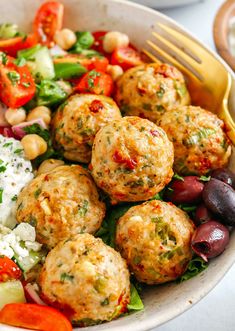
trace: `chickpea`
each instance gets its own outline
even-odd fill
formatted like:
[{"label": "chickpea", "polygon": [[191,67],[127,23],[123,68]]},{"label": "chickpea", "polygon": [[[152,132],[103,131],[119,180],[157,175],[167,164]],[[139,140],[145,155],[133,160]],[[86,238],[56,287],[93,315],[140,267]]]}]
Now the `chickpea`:
[{"label": "chickpea", "polygon": [[107,73],[111,75],[112,79],[115,81],[121,76],[123,75],[123,71],[122,67],[121,67],[118,65],[109,65],[108,64]]},{"label": "chickpea", "polygon": [[43,161],[39,167],[37,172],[37,176],[38,175],[49,172],[56,168],[56,167],[60,166],[64,164],[64,161],[55,159],[49,159],[44,161]]},{"label": "chickpea", "polygon": [[47,144],[45,140],[38,135],[36,134],[27,134],[29,135],[25,135],[21,141],[21,143],[23,147],[25,155],[27,159],[32,160],[36,158],[38,156],[46,152],[47,148]]},{"label": "chickpea", "polygon": [[40,118],[43,120],[46,125],[49,125],[51,121],[51,112],[49,108],[44,106],[38,106],[30,111],[27,117],[27,121],[29,121],[34,120]]},{"label": "chickpea", "polygon": [[54,38],[55,43],[62,48],[62,49],[67,50],[72,47],[75,43],[77,39],[75,34],[72,30],[68,29],[63,29],[61,30],[56,32]]},{"label": "chickpea", "polygon": [[63,90],[68,94],[66,95],[71,95],[73,91],[70,83],[68,82],[62,81],[64,80],[58,80],[60,81],[56,81],[56,82],[62,90]]},{"label": "chickpea", "polygon": [[111,31],[107,33],[106,33],[103,40],[103,46],[104,50],[108,53],[112,53],[117,47],[124,47],[128,46],[129,42],[129,38],[126,34],[119,32],[115,31]]},{"label": "chickpea", "polygon": [[25,108],[20,108],[16,109],[12,108],[8,108],[5,113],[5,118],[10,125],[16,125],[25,121],[26,117],[26,113],[24,109]]}]

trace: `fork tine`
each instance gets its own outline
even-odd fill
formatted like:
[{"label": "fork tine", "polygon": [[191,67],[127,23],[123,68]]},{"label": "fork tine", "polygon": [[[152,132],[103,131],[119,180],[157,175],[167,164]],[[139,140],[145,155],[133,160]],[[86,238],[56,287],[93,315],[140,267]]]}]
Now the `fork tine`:
[{"label": "fork tine", "polygon": [[210,53],[199,44],[190,37],[189,37],[184,33],[170,27],[162,23],[158,23],[158,25],[162,30],[166,32],[177,41],[181,42],[180,43],[188,46],[186,47],[192,51],[196,51],[195,52],[200,59],[207,59],[214,62],[217,62],[217,66],[218,64],[218,60],[213,57]]},{"label": "fork tine", "polygon": [[146,49],[142,49],[142,52],[154,62],[160,64],[161,64],[161,61],[156,57],[148,51]]},{"label": "fork tine", "polygon": [[201,75],[199,73],[201,70],[201,65],[188,55],[181,49],[175,45],[170,41],[166,39],[166,38],[155,32],[152,32],[152,35],[164,45],[168,47],[170,50],[174,52],[177,57],[177,61],[182,62],[183,59],[183,64],[197,72],[197,75]]},{"label": "fork tine", "polygon": [[168,53],[163,50],[151,41],[149,40],[147,40],[147,44],[155,50],[164,60],[164,61],[169,62],[176,67],[186,75],[195,78],[195,75],[189,70],[184,66]]}]

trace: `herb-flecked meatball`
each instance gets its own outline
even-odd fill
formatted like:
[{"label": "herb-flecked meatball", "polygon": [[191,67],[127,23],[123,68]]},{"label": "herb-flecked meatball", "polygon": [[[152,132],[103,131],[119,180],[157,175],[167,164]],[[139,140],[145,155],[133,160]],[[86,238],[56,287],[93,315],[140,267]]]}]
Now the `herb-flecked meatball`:
[{"label": "herb-flecked meatball", "polygon": [[188,264],[192,257],[191,244],[191,240],[194,229],[193,223],[189,218],[187,214],[172,204],[157,200],[153,200],[131,208],[119,219],[117,224],[116,239],[116,244],[121,254],[126,260],[129,267],[139,281],[149,284],[159,284],[174,280],[184,273]]},{"label": "herb-flecked meatball", "polygon": [[103,243],[101,239],[95,238],[91,235],[87,234],[79,234],[73,238],[60,243],[48,254],[40,276],[40,282],[43,298],[51,305],[62,310],[74,324],[81,326],[91,325],[105,321],[109,321],[117,317],[127,310],[127,305],[130,300],[130,289],[129,272],[125,261],[118,252]]},{"label": "herb-flecked meatball", "polygon": [[223,129],[225,124],[216,115],[199,107],[190,106],[186,106],[166,112],[158,122],[158,125],[163,128],[174,145],[174,155],[175,153],[174,167],[175,171],[183,175],[192,174],[203,175],[214,169],[223,167],[227,165],[231,152],[231,147],[228,139]]},{"label": "herb-flecked meatball", "polygon": [[99,201],[99,196],[95,184],[87,171],[80,166],[76,165],[70,166],[60,166],[49,172],[40,175],[35,178],[27,185],[24,188],[19,195],[17,201],[17,206],[16,217],[18,222],[28,222],[36,227],[37,241],[45,245],[49,248],[53,247],[60,241],[78,233],[86,232],[90,233],[94,233],[99,229],[105,214],[105,206],[103,202]]},{"label": "herb-flecked meatball", "polygon": [[115,102],[110,98],[102,95],[82,94],[77,94],[70,97],[67,101],[65,105],[60,107],[57,111],[52,122],[52,128],[54,139],[54,144],[56,148],[63,151],[64,157],[70,160],[85,163],[89,163],[91,158],[91,151],[94,139],[95,136],[98,130],[108,123],[121,118],[121,113]]},{"label": "herb-flecked meatball", "polygon": [[152,64],[146,64],[132,68],[126,71],[117,83],[116,100],[124,115],[132,115],[146,118],[154,122],[162,116],[166,110],[170,110],[178,106],[182,106],[190,104],[190,97],[186,87],[183,75],[174,67],[167,64],[159,64],[156,63]]},{"label": "herb-flecked meatball", "polygon": [[173,174],[172,168],[173,162],[173,145],[168,139],[166,133],[159,127],[147,120],[132,116],[134,117],[125,117],[120,120],[110,123],[100,130],[96,135],[93,147],[91,164],[92,174],[98,186],[111,196],[112,203],[116,203],[120,201],[140,201],[150,199],[167,185],[171,179]]}]

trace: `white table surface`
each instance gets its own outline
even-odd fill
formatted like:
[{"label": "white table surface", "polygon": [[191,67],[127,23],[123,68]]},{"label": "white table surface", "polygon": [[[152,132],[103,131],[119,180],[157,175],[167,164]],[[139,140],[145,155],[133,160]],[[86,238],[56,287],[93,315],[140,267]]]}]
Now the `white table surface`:
[{"label": "white table surface", "polygon": [[[234,265],[219,284],[203,299],[189,310],[180,316],[165,324],[151,331],[235,331],[235,265]],[[171,17],[183,25],[202,41],[214,49],[214,46],[212,32],[212,25],[215,14],[220,5],[223,3],[223,0],[208,0],[195,4],[184,7],[166,10],[162,10],[165,14]]]}]

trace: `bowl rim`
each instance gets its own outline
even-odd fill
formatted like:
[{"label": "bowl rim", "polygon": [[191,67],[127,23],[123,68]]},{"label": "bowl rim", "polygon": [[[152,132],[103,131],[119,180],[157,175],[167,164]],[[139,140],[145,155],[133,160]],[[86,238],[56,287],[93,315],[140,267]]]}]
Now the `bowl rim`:
[{"label": "bowl rim", "polygon": [[[220,270],[220,272],[215,275],[212,281],[208,282],[206,289],[202,292],[194,293],[193,299],[193,303],[184,303],[173,312],[175,313],[171,313],[171,317],[167,319],[166,318],[157,323],[159,319],[158,315],[153,313],[147,318],[137,319],[123,325],[112,325],[112,322],[108,322],[100,325],[107,326],[104,330],[110,328],[111,331],[146,331],[162,325],[172,320],[176,317],[181,315],[192,307],[201,300],[218,284],[228,271],[233,265],[235,261],[235,253],[234,256],[229,258],[227,264],[223,266]],[[155,9],[150,8],[144,5],[129,1],[130,0],[109,0],[110,3],[120,4],[135,8],[138,8],[144,12],[147,12],[157,17],[161,17],[174,26],[178,28],[185,33],[194,40],[201,46],[202,46],[220,62],[231,75],[235,82],[235,74],[226,62],[214,51],[202,42],[192,33],[186,28],[182,25],[173,19]],[[28,330],[30,329],[14,328],[6,325],[0,324],[0,331],[17,331]],[[77,331],[83,329],[84,331],[88,330],[99,330],[99,326],[90,326],[92,327],[78,328],[73,329]],[[134,312],[130,315],[145,313],[143,312]],[[122,319],[129,318],[126,316],[120,318]],[[75,1],[74,3],[75,7],[76,5]],[[118,319],[114,321],[118,322]]]}]

